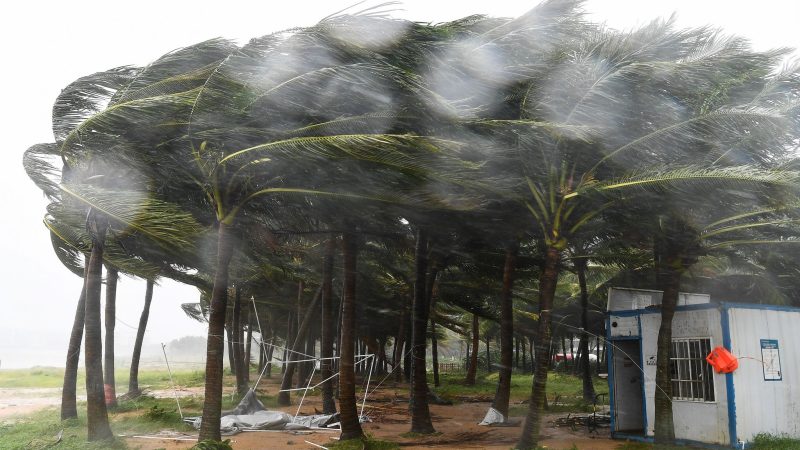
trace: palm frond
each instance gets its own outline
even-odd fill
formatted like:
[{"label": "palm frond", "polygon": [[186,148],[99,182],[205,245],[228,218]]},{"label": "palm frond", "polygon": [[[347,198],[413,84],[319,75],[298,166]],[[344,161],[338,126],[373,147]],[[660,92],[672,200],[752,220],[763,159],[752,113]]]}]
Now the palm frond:
[{"label": "palm frond", "polygon": [[644,154],[658,154],[658,149],[686,146],[690,148],[705,140],[713,144],[715,137],[723,133],[729,132],[733,135],[739,135],[742,130],[753,130],[755,125],[763,133],[780,133],[781,127],[788,122],[784,111],[757,107],[745,108],[722,108],[675,123],[672,123],[636,138],[625,144],[609,152],[596,164],[595,168],[627,151],[638,150],[632,158]]},{"label": "palm frond", "polygon": [[107,216],[112,224],[122,232],[137,232],[143,234],[160,246],[167,248],[178,249],[193,246],[195,238],[202,229],[195,219],[176,205],[159,200],[144,192],[105,190],[82,184],[62,184],[60,187],[63,192],[86,206]]},{"label": "palm frond", "polygon": [[[86,230],[84,217],[76,212],[65,208],[61,204],[53,203],[48,208],[48,214],[45,218],[44,223],[59,244],[56,253],[59,258],[74,273],[80,266],[75,265],[79,263],[72,259],[79,254],[88,255],[91,251],[91,238]],[[104,260],[122,272],[128,274],[148,279],[154,279],[160,274],[160,267],[128,253],[117,241],[112,239],[107,241],[104,248]]]},{"label": "palm frond", "polygon": [[53,105],[52,114],[52,127],[56,142],[61,142],[82,123],[91,116],[106,108],[112,97],[116,93],[134,78],[140,69],[129,66],[124,66],[79,78],[61,91]]},{"label": "palm frond", "polygon": [[[118,103],[87,119],[65,137],[61,147],[61,153],[66,157],[77,157],[81,149],[88,147],[94,151],[99,151],[104,147],[117,140],[121,131],[135,127],[143,127],[149,125],[154,128],[175,126],[183,128],[183,123],[175,123],[174,118],[186,116],[199,91],[199,87],[194,90],[161,96],[137,99],[122,103]],[[107,145],[90,145],[93,139],[99,139]],[[131,138],[145,138],[151,135],[143,132],[140,136],[127,135]]]},{"label": "palm frond", "polygon": [[23,166],[28,176],[45,195],[47,197],[52,200],[58,198],[60,193],[59,185],[61,181],[62,174],[60,169],[56,167],[56,161],[58,161],[58,146],[53,143],[48,144],[38,144],[33,146],[26,150],[23,156]]},{"label": "palm frond", "polygon": [[[741,166],[718,168],[688,166],[679,168],[648,172],[628,176],[620,179],[595,183],[588,189],[604,191],[624,190],[634,188],[668,188],[678,186],[682,183],[695,183],[767,185],[774,185],[792,188],[796,185],[800,176],[796,171],[767,170],[751,166]],[[566,195],[565,198],[573,198],[586,192],[576,191]]]},{"label": "palm frond", "polygon": [[79,277],[83,277],[84,273],[84,254],[68,243],[57,234],[51,230],[50,234],[52,246],[55,253],[60,262],[71,272]]},{"label": "palm frond", "polygon": [[188,47],[177,49],[164,55],[139,71],[134,78],[121,89],[117,93],[112,99],[111,105],[127,102],[135,97],[142,97],[135,92],[162,81],[208,66],[221,59],[225,58],[236,45],[231,41],[217,38],[205,41]]}]

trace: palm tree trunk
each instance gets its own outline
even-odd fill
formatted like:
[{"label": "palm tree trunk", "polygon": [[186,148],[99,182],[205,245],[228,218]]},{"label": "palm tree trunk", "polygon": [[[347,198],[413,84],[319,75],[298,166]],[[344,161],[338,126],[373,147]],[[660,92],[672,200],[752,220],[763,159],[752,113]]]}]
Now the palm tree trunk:
[{"label": "palm tree trunk", "polygon": [[[315,328],[311,326],[309,330],[306,334],[305,343],[305,354],[311,357],[306,359],[316,358],[316,343]],[[305,368],[302,375],[303,383],[302,387],[307,386],[307,383],[312,374],[315,362],[304,362]],[[315,323],[319,321],[319,317],[316,311],[314,311],[313,320]]]},{"label": "palm tree trunk", "polygon": [[581,332],[580,347],[579,351],[580,355],[580,366],[583,385],[583,397],[586,402],[593,402],[595,397],[595,393],[593,385],[589,359],[588,308],[588,291],[586,277],[587,260],[584,258],[579,258],[575,260],[575,266],[577,273],[580,287],[581,317]]},{"label": "palm tree trunk", "polygon": [[154,283],[153,280],[148,279],[147,282],[143,309],[141,314],[131,361],[128,393],[135,396],[141,393],[138,383],[138,371],[143,340],[149,318],[150,305],[152,300]]},{"label": "palm tree trunk", "polygon": [[249,388],[245,379],[245,368],[243,346],[243,339],[241,315],[241,288],[237,284],[234,289],[234,299],[232,325],[233,344],[232,346],[235,369],[236,382],[238,395],[243,397],[247,392]]},{"label": "palm tree trunk", "polygon": [[205,378],[205,396],[199,440],[213,440],[217,441],[221,440],[220,421],[222,402],[222,387],[223,373],[225,321],[228,290],[228,272],[232,254],[232,245],[229,226],[221,222],[218,229],[217,256],[216,272],[209,311],[209,329],[208,333]]},{"label": "palm tree trunk", "polygon": [[540,278],[539,325],[536,346],[535,369],[529,408],[523,428],[522,434],[516,448],[522,450],[529,450],[535,448],[538,442],[541,423],[541,416],[545,401],[547,375],[549,366],[549,347],[551,339],[551,315],[559,271],[560,254],[558,249],[549,246],[546,251],[544,265]]},{"label": "palm tree trunk", "polygon": [[500,367],[497,388],[492,407],[498,411],[507,419],[509,406],[513,357],[513,303],[512,294],[514,273],[518,248],[518,243],[514,242],[507,248],[503,276],[503,283],[500,306]]},{"label": "palm tree trunk", "polygon": [[470,354],[468,370],[466,375],[465,384],[470,385],[474,385],[476,381],[478,358],[479,336],[479,319],[477,315],[473,313],[472,320],[472,346]]},{"label": "palm tree trunk", "polygon": [[531,372],[532,374],[535,370],[535,362],[536,358],[535,351],[535,341],[532,335],[528,337],[529,343],[529,348],[531,364]]},{"label": "palm tree trunk", "polygon": [[401,380],[402,371],[398,369],[402,361],[404,344],[405,339],[406,309],[405,305],[403,303],[399,323],[399,329],[395,341],[393,356],[393,366],[395,382],[400,382]]},{"label": "palm tree trunk", "polygon": [[227,339],[227,350],[229,366],[231,374],[236,375],[236,365],[234,348],[233,341],[234,341],[232,327],[232,318],[233,320],[232,314],[226,318],[225,328],[225,332]]},{"label": "palm tree trunk", "polygon": [[286,337],[284,342],[283,359],[281,366],[281,374],[284,374],[287,368],[287,363],[291,357],[289,350],[291,343],[293,343],[293,332],[294,334],[293,325],[295,322],[294,315],[291,311],[287,316],[287,322]]},{"label": "palm tree trunk", "polygon": [[431,263],[426,282],[425,294],[428,306],[430,325],[430,334],[434,385],[437,388],[440,384],[439,374],[438,341],[436,334],[436,324],[433,315],[435,307],[434,288],[439,271],[440,270]]},{"label": "palm tree trunk", "polygon": [[426,298],[428,254],[428,240],[426,232],[420,228],[417,232],[415,259],[416,270],[414,288],[412,334],[412,389],[409,406],[411,411],[411,433],[429,434],[436,432],[433,427],[428,404],[428,391],[426,365],[426,349],[427,341],[426,336],[429,307]]},{"label": "palm tree trunk", "polygon": [[100,305],[102,277],[104,242],[108,224],[103,218],[99,218],[95,215],[94,220],[90,219],[93,226],[92,249],[89,261],[86,279],[85,341],[85,350],[84,359],[86,375],[88,441],[113,439],[113,434],[110,428],[104,394],[102,358],[102,341]]},{"label": "palm tree trunk", "polygon": [[[325,253],[323,260],[322,276],[321,321],[321,341],[320,345],[321,359],[321,376],[324,381],[333,375],[333,360],[328,358],[333,358],[333,333],[334,329],[333,316],[333,289],[332,285],[333,269],[333,262],[335,246],[335,239],[332,235],[327,241]],[[321,385],[322,393],[323,414],[334,414],[336,411],[336,405],[333,396],[333,380],[327,380]]]},{"label": "palm tree trunk", "polygon": [[664,268],[665,276],[662,277],[663,294],[661,306],[661,322],[657,342],[656,378],[655,409],[654,436],[656,443],[671,443],[675,440],[672,403],[672,387],[670,369],[670,361],[672,341],[672,323],[679,296],[681,270],[674,269],[668,261]]},{"label": "palm tree trunk", "polygon": [[430,321],[431,345],[432,358],[433,370],[433,378],[435,387],[439,387],[440,385],[439,369],[438,348],[438,340],[436,334],[437,333],[435,320],[432,317]]},{"label": "palm tree trunk", "polygon": [[[272,378],[272,358],[275,354],[275,345],[270,345],[266,355],[264,355],[266,358],[267,372],[265,376],[268,378]],[[276,333],[274,327],[272,330],[272,337],[269,342],[275,343],[278,338],[278,334]]]},{"label": "palm tree trunk", "polygon": [[[265,356],[266,364],[266,372],[265,376],[268,378],[271,378],[273,365],[272,362],[274,354],[274,345],[270,345],[268,350]],[[274,328],[272,331],[270,342],[274,343],[276,340],[276,334]]]},{"label": "palm tree trunk", "polygon": [[117,402],[115,390],[115,379],[114,375],[115,367],[114,358],[115,314],[116,292],[118,277],[118,271],[112,267],[106,266],[106,272],[107,276],[106,285],[105,326],[105,343],[104,374],[104,387],[105,399],[107,407],[112,408],[117,407]]},{"label": "palm tree trunk", "polygon": [[568,337],[569,341],[569,343],[570,357],[569,357],[571,368],[574,370],[576,363],[574,344],[574,334],[570,333]]},{"label": "palm tree trunk", "polygon": [[490,338],[487,333],[485,337],[486,341],[486,359],[487,373],[491,373],[492,371],[491,365],[490,344]]},{"label": "palm tree trunk", "polygon": [[252,325],[252,316],[250,308],[246,308],[246,318],[247,328],[245,345],[244,356],[244,363],[245,367],[244,374],[245,384],[249,386],[250,378],[250,368],[252,360],[251,353],[251,346],[253,338],[252,334],[253,330]]},{"label": "palm tree trunk", "polygon": [[412,305],[410,313],[406,315],[406,321],[404,341],[403,366],[403,374],[406,382],[411,382],[412,372],[412,356],[413,352],[411,350],[413,346],[413,297],[412,299]]},{"label": "palm tree trunk", "polygon": [[[320,287],[317,291],[308,307],[300,325],[289,353],[289,362],[298,360],[298,354],[304,350],[304,340],[314,316],[316,305],[320,298],[322,288]],[[291,404],[290,399],[290,393],[286,390],[291,388],[291,382],[298,363],[290,363],[286,366],[281,385],[281,390],[278,394],[278,404],[282,406],[287,406]]]},{"label": "palm tree trunk", "polygon": [[341,310],[342,314],[339,352],[340,356],[339,367],[339,388],[341,440],[360,439],[364,436],[360,423],[357,409],[355,393],[354,354],[354,332],[356,324],[355,310],[356,300],[357,252],[357,244],[353,233],[343,233],[344,292]]},{"label": "palm tree trunk", "polygon": [[76,310],[69,342],[68,347],[62,391],[61,416],[61,420],[77,417],[76,397],[77,383],[77,373],[79,362],[81,345],[84,327],[86,290],[85,277]]}]

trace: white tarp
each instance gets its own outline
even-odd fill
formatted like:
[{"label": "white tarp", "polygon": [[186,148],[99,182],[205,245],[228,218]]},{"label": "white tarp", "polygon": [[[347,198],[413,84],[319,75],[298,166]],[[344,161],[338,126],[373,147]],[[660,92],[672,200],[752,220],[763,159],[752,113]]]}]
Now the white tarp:
[{"label": "white tarp", "polygon": [[485,416],[483,420],[478,424],[484,426],[490,426],[499,424],[503,424],[506,422],[504,416],[497,410],[491,407],[490,407]]},{"label": "white tarp", "polygon": [[[252,390],[248,391],[234,410],[224,412],[221,418],[220,429],[223,434],[228,435],[248,430],[296,430],[312,428],[323,428],[331,426],[334,422],[338,422],[338,414],[330,415],[322,415],[300,416],[294,417],[287,413],[279,411],[267,411]],[[185,421],[193,425],[196,429],[200,429],[201,423],[201,417],[185,418]]]},{"label": "white tarp", "polygon": [[278,411],[258,411],[252,414],[240,415],[226,415],[221,418],[220,428],[223,433],[234,433],[244,429],[272,430],[283,429],[288,424],[292,422],[292,416],[286,413]]}]

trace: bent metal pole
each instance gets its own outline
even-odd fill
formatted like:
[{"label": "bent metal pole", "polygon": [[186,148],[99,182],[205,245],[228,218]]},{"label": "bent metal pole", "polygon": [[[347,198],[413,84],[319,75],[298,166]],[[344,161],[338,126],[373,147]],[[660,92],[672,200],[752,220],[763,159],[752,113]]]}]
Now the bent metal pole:
[{"label": "bent metal pole", "polygon": [[172,384],[174,396],[177,404],[178,410],[182,420],[184,419],[181,408],[175,384],[172,375],[171,370],[165,349],[165,344],[162,342],[161,344],[165,359],[171,384]]}]

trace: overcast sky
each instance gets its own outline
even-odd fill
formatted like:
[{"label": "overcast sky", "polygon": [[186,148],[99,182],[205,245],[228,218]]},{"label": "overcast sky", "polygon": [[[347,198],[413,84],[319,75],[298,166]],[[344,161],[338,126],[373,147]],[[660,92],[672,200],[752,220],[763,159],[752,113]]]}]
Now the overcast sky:
[{"label": "overcast sky", "polygon": [[[218,36],[242,41],[288,27],[312,25],[326,15],[353,4],[353,0],[309,1],[270,1],[138,0],[133,2],[67,0],[50,2],[30,1],[6,3],[0,22],[1,61],[0,66],[0,122],[4,160],[0,166],[0,196],[4,209],[0,242],[0,368],[52,365],[62,366],[81,280],[64,269],[53,254],[48,234],[41,221],[46,203],[38,189],[27,179],[21,164],[22,152],[32,144],[53,141],[50,118],[51,105],[61,89],[80,76],[122,65],[143,65],[173,49]],[[749,37],[757,49],[789,46],[800,49],[800,37],[795,24],[800,14],[800,2],[772,0],[751,1],[735,0],[590,0],[585,4],[591,18],[619,29],[629,29],[676,11],[680,26],[716,25],[731,33]],[[206,327],[184,316],[178,305],[197,300],[197,290],[166,281],[156,288],[146,340],[151,344],[168,341],[185,335],[205,335]],[[407,0],[394,15],[418,21],[440,22],[478,13],[510,17],[522,14],[537,3],[516,0],[460,1]],[[118,290],[117,355],[129,355],[143,300],[144,282],[123,277]]]}]

